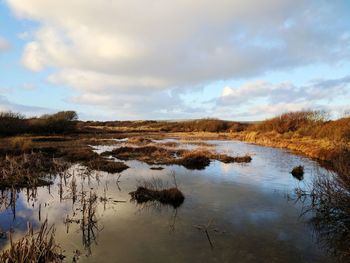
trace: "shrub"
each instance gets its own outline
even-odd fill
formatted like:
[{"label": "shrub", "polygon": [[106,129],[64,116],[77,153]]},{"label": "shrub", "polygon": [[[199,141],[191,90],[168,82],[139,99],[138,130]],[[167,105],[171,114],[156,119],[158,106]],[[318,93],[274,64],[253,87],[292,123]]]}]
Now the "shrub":
[{"label": "shrub", "polygon": [[22,115],[18,113],[8,112],[4,112],[0,113],[0,135],[7,136],[28,133],[40,134],[45,133],[62,133],[71,132],[75,130],[76,124],[78,117],[77,113],[73,111],[63,111],[50,115],[44,115],[39,118],[35,118],[27,119]]},{"label": "shrub", "polygon": [[32,149],[32,140],[30,138],[20,137],[15,137],[11,139],[10,143],[13,148],[17,150],[23,151],[27,151],[31,149]]},{"label": "shrub", "polygon": [[26,128],[24,117],[24,116],[19,113],[9,112],[0,112],[0,135],[4,135],[6,136],[13,135],[25,132]]},{"label": "shrub", "polygon": [[279,116],[263,121],[251,126],[249,130],[261,131],[266,132],[271,131],[275,131],[282,134],[289,132],[295,132],[301,129],[307,130],[307,127],[314,127],[323,123],[328,119],[327,113],[322,111],[297,111],[295,112],[285,113]]}]

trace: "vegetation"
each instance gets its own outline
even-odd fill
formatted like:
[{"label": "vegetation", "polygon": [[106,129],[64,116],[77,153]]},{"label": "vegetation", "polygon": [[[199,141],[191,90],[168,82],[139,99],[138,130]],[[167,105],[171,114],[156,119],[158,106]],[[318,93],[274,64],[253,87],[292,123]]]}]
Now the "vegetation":
[{"label": "vegetation", "polygon": [[223,154],[219,154],[204,150],[199,149],[194,151],[179,149],[164,148],[162,147],[151,145],[153,146],[144,146],[136,147],[126,146],[120,147],[112,151],[102,153],[107,156],[111,155],[122,160],[135,160],[142,161],[148,164],[153,165],[170,165],[174,164],[181,165],[189,169],[196,169],[200,170],[203,169],[210,164],[211,160],[217,160],[225,162],[250,162],[252,157],[246,156],[238,157],[234,157]]},{"label": "vegetation", "polygon": [[304,167],[302,166],[297,166],[293,168],[291,172],[292,175],[299,180],[302,180],[304,175]]},{"label": "vegetation", "polygon": [[115,161],[111,160],[106,160],[102,158],[98,158],[96,159],[95,159],[85,163],[85,165],[89,168],[93,170],[102,171],[110,173],[119,173],[129,168],[129,166],[128,166],[122,162]]},{"label": "vegetation", "polygon": [[296,189],[300,200],[305,201],[305,213],[312,212],[313,218],[309,221],[317,231],[320,244],[322,245],[331,252],[341,258],[344,262],[348,262],[350,258],[350,172],[350,165],[349,161],[350,153],[348,152],[334,161],[334,167],[337,173],[331,172],[319,177],[315,177],[312,185],[309,190]]},{"label": "vegetation", "polygon": [[41,153],[33,153],[31,154],[24,154],[17,156],[6,156],[0,157],[0,182],[1,180],[0,188],[13,187],[26,187],[39,186],[51,184],[47,179],[48,174],[58,173],[63,171],[67,169],[68,165],[60,160],[51,158]]},{"label": "vegetation", "polygon": [[136,191],[128,193],[131,195],[133,201],[135,201],[139,204],[147,203],[148,202],[157,201],[163,204],[170,205],[176,208],[180,206],[184,201],[185,198],[182,192],[178,189],[174,173],[173,172],[174,182],[174,187],[166,188],[161,180],[153,179],[153,180],[141,182]]},{"label": "vegetation", "polygon": [[0,136],[9,136],[27,133],[32,134],[56,134],[72,132],[75,130],[76,121],[78,120],[78,114],[74,111],[63,111],[50,115],[44,115],[38,118],[25,119],[25,117],[18,113],[8,112],[4,112],[0,113]]},{"label": "vegetation", "polygon": [[32,226],[29,226],[27,234],[22,238],[16,242],[12,241],[12,236],[10,233],[10,248],[0,253],[0,261],[6,263],[27,263],[31,262],[46,263],[58,263],[63,262],[64,256],[61,252],[59,245],[55,241],[55,231],[54,226],[48,227],[47,219],[42,225],[40,229],[37,233],[34,233]]}]

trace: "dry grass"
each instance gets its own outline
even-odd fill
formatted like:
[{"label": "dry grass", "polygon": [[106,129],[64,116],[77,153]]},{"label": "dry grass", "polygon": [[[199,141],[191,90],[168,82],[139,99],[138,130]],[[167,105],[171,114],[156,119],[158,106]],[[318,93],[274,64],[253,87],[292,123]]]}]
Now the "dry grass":
[{"label": "dry grass", "polygon": [[102,158],[98,158],[84,163],[84,165],[93,170],[102,171],[110,173],[120,173],[125,170],[129,168],[129,166],[128,166],[122,162],[112,161],[106,160]]},{"label": "dry grass", "polygon": [[132,196],[132,201],[136,201],[139,204],[156,201],[166,205],[170,205],[176,208],[180,206],[184,201],[185,198],[182,192],[178,189],[176,180],[175,173],[171,173],[174,179],[174,187],[168,187],[164,185],[163,181],[159,179],[155,179],[147,181],[140,182],[138,187],[136,191],[128,193]]},{"label": "dry grass", "polygon": [[176,159],[175,156],[178,151],[174,150],[167,149],[159,147],[153,146],[134,147],[124,146],[126,147],[121,147],[114,150],[110,152],[103,153],[103,155],[112,155],[117,158],[123,160],[137,160],[145,162],[152,165],[155,164],[174,164]]},{"label": "dry grass", "polygon": [[302,180],[304,175],[304,167],[302,166],[297,166],[293,168],[291,172],[292,175],[299,180]]},{"label": "dry grass", "polygon": [[9,263],[33,263],[31,262],[43,263],[50,262],[55,263],[62,262],[64,258],[59,245],[55,241],[55,231],[54,226],[48,227],[47,219],[42,225],[38,232],[34,233],[32,226],[28,226],[28,230],[27,234],[16,242],[13,241],[11,233],[10,236],[10,248],[0,253],[0,262]]},{"label": "dry grass", "polygon": [[[305,204],[305,212],[311,212],[313,216],[310,222],[316,231],[320,244],[322,245],[332,253],[338,256],[342,262],[348,262],[350,259],[350,163],[348,158],[350,154],[348,153],[335,160],[334,167],[338,172],[338,174],[332,172],[314,178],[313,183],[309,190],[296,189],[301,200],[309,200]],[[308,199],[301,199],[303,198],[308,197]]]},{"label": "dry grass", "polygon": [[235,162],[251,162],[251,157],[247,156],[238,157],[234,157],[222,154],[215,153],[205,150],[199,149],[192,151],[188,150],[180,149],[165,148],[157,146],[150,146],[136,147],[124,146],[116,149],[112,151],[103,153],[103,155],[111,155],[119,159],[124,160],[136,160],[144,162],[151,165],[155,165],[159,164],[166,165],[170,165],[174,164],[181,165],[189,169],[203,169],[209,165],[212,160],[218,160],[226,163]]},{"label": "dry grass", "polygon": [[194,151],[192,152],[186,152],[183,154],[181,159],[177,160],[177,164],[179,164],[187,168],[188,169],[199,169],[197,170],[205,169],[210,163],[211,162],[209,157],[207,156],[210,156],[209,152],[203,151]]},{"label": "dry grass", "polygon": [[27,152],[33,148],[33,144],[31,139],[30,138],[22,137],[13,137],[10,142],[10,143],[12,147],[13,148],[20,151]]},{"label": "dry grass", "polygon": [[0,188],[13,187],[26,187],[39,186],[51,184],[47,179],[50,174],[56,174],[64,171],[69,167],[67,163],[62,161],[62,160],[50,158],[40,153],[34,153],[30,154],[24,154],[17,156],[6,156],[0,158],[0,180],[1,178]]}]

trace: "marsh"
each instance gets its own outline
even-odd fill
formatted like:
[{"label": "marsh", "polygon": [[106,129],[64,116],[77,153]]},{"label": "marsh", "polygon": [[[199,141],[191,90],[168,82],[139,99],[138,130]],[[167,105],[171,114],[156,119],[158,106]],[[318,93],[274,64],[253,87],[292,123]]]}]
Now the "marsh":
[{"label": "marsh", "polygon": [[[6,189],[2,191],[0,221],[2,231],[7,233],[11,231],[14,239],[22,237],[25,233],[28,220],[37,230],[47,218],[48,224],[54,224],[56,229],[55,239],[64,252],[65,258],[63,262],[70,262],[79,250],[79,262],[162,262],[165,258],[170,262],[231,262],[233,257],[240,262],[269,262],[273,259],[277,262],[336,262],[336,258],[329,254],[326,248],[320,245],[315,230],[309,222],[313,213],[301,216],[304,204],[296,201],[295,189],[299,187],[307,187],[318,174],[325,171],[316,161],[290,153],[285,150],[259,146],[236,141],[208,140],[203,141],[212,151],[230,156],[251,156],[251,161],[246,163],[226,163],[215,159],[204,169],[189,169],[179,164],[159,164],[157,170],[152,169],[152,165],[142,161],[129,158],[123,161],[113,156],[113,150],[127,146],[127,140],[118,140],[114,143],[105,144],[106,140],[101,140],[101,144],[95,143],[89,147],[97,154],[105,157],[110,162],[124,162],[128,168],[118,173],[94,170],[81,163],[74,163],[66,170],[52,177],[53,185],[18,189]],[[132,200],[129,193],[135,191],[140,183],[154,180],[161,182],[163,188],[179,187],[185,198],[178,206],[169,205],[155,201],[137,203]],[[166,138],[152,141],[160,145],[175,141],[178,149],[197,149],[201,144]],[[304,166],[304,177],[301,182],[290,174],[292,168],[299,165]],[[4,238],[0,241],[2,250],[8,248],[10,239]]]}]

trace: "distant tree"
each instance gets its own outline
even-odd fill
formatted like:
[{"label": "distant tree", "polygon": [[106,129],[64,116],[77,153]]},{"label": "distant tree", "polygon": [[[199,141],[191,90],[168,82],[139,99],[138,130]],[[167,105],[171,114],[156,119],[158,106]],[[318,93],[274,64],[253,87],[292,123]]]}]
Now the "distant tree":
[{"label": "distant tree", "polygon": [[22,114],[9,111],[7,112],[0,112],[0,135],[6,135],[6,136],[10,135],[14,135],[20,133],[25,132],[26,128],[24,117]]}]

